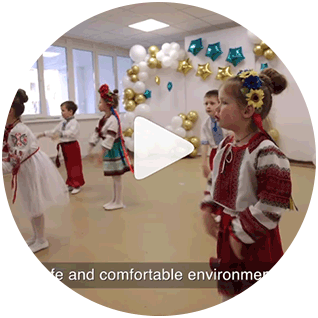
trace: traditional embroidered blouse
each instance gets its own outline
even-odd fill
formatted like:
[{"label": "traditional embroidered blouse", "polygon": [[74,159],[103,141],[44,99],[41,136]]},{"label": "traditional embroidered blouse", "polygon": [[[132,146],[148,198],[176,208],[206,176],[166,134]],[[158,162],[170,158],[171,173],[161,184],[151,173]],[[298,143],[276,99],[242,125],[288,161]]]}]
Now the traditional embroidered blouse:
[{"label": "traditional embroidered blouse", "polygon": [[211,117],[208,117],[204,122],[202,125],[201,130],[201,144],[204,145],[210,145],[210,147],[214,148],[218,146],[221,141],[229,134],[228,131],[225,130],[220,127],[215,119]]},{"label": "traditional embroidered blouse", "polygon": [[212,214],[217,211],[218,206],[223,207],[223,212],[235,217],[232,223],[231,229],[234,236],[244,243],[249,244],[253,243],[264,236],[270,230],[276,227],[283,212],[290,207],[291,189],[290,164],[286,157],[277,146],[262,133],[257,133],[246,146],[238,147],[233,146],[234,136],[229,136],[219,145],[218,150],[213,162],[214,168],[209,177],[207,190],[203,201],[200,205],[203,207],[207,205],[213,208]]}]

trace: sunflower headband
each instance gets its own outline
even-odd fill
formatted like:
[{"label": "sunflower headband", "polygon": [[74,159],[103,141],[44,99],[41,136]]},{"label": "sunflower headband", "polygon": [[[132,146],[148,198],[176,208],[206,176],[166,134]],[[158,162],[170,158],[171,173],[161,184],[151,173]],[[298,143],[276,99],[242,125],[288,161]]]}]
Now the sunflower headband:
[{"label": "sunflower headband", "polygon": [[238,77],[242,79],[243,85],[242,89],[241,90],[242,93],[245,97],[249,105],[253,106],[256,112],[259,113],[262,111],[262,108],[264,96],[264,90],[260,89],[262,85],[262,81],[258,75],[258,73],[252,70],[243,70],[245,71],[240,71],[237,75]]},{"label": "sunflower headband", "polygon": [[98,91],[100,94],[102,99],[104,99],[108,107],[109,106],[113,106],[113,96],[115,95],[117,95],[110,91],[110,90],[107,84],[103,84],[99,89]]}]

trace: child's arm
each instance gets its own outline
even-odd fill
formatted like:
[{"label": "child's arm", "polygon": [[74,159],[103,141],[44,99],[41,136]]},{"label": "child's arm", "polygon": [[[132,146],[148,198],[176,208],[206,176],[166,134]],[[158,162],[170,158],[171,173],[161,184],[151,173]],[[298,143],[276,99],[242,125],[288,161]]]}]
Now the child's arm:
[{"label": "child's arm", "polygon": [[208,164],[208,155],[209,145],[205,144],[202,144],[201,146],[202,160],[202,164],[203,174],[205,178],[207,178],[210,172],[210,170]]},{"label": "child's arm", "polygon": [[39,139],[43,137],[49,137],[53,139],[58,135],[60,130],[61,130],[62,122],[61,122],[51,130],[47,130],[44,132],[39,134],[37,137]]},{"label": "child's arm", "polygon": [[258,199],[257,203],[248,207],[244,211],[240,212],[239,216],[233,219],[231,227],[231,234],[236,240],[246,244],[252,244],[267,235],[269,231],[276,228],[283,212],[290,207],[291,189],[291,181],[289,161],[281,151],[275,145],[271,145],[259,150],[257,155],[256,162],[257,193]]},{"label": "child's arm", "polygon": [[64,130],[61,130],[60,134],[60,138],[74,139],[78,139],[80,131],[80,127],[79,123],[75,120],[71,120],[67,125],[66,128],[68,129]]}]

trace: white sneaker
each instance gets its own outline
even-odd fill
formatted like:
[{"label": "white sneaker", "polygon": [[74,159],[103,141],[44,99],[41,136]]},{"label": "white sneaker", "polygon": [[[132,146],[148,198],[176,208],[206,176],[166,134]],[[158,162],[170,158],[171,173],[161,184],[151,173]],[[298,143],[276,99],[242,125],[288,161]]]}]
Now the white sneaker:
[{"label": "white sneaker", "polygon": [[32,237],[28,239],[27,238],[26,242],[28,246],[29,246],[35,243],[36,239],[35,237]]},{"label": "white sneaker", "polygon": [[80,192],[81,190],[81,189],[79,186],[78,188],[74,188],[71,192],[71,194],[75,195],[76,194]]},{"label": "white sneaker", "polygon": [[72,186],[68,186],[68,191],[71,192],[74,188]]},{"label": "white sneaker", "polygon": [[45,249],[49,247],[49,243],[46,239],[44,242],[40,242],[36,241],[35,243],[30,246],[31,249],[33,253],[35,253],[41,250]]}]

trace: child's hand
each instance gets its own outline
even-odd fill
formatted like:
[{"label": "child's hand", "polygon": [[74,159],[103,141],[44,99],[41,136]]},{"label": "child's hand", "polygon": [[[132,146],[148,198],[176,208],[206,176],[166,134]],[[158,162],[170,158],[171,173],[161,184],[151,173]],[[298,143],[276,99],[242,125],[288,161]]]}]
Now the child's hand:
[{"label": "child's hand", "polygon": [[37,139],[39,139],[46,136],[45,135],[44,133],[40,133],[37,137]]},{"label": "child's hand", "polygon": [[219,223],[216,222],[212,214],[211,215],[212,209],[211,207],[206,207],[201,209],[202,213],[203,211],[203,217],[204,223],[207,233],[216,239],[218,239],[219,227]]},{"label": "child's hand", "polygon": [[55,134],[50,138],[54,141],[55,141],[59,139],[60,138],[59,134]]},{"label": "child's hand", "polygon": [[207,167],[209,166],[205,164],[203,165],[202,166],[204,178],[207,178],[209,175],[211,171],[209,167]]},{"label": "child's hand", "polygon": [[245,258],[242,255],[242,249],[243,245],[242,243],[238,241],[230,235],[229,238],[230,245],[235,255],[238,259],[242,260]]}]

